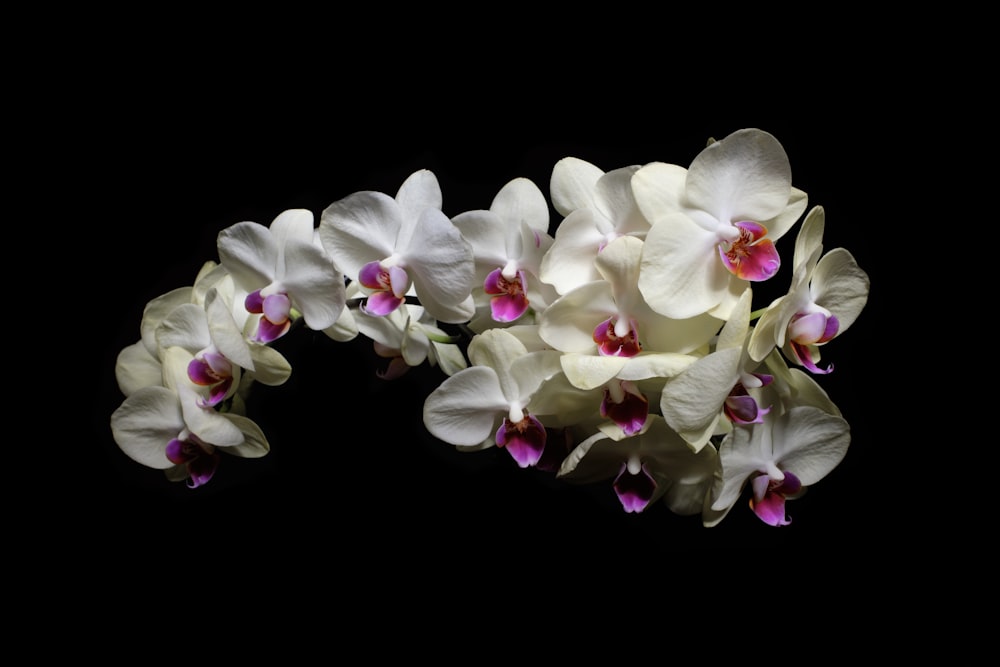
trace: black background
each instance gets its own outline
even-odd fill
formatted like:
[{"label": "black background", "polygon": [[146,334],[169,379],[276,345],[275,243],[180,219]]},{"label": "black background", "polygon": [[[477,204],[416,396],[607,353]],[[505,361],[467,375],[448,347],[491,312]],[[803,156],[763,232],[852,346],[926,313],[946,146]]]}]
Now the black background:
[{"label": "black background", "polygon": [[[884,435],[887,412],[892,414],[892,343],[880,335],[894,308],[886,175],[897,167],[904,138],[885,132],[879,109],[853,94],[822,92],[831,72],[816,72],[800,91],[782,88],[782,68],[771,70],[766,104],[750,96],[753,81],[728,80],[725,95],[707,95],[703,79],[622,78],[595,73],[569,80],[556,60],[498,60],[471,77],[454,67],[458,53],[410,62],[397,56],[388,68],[331,54],[303,75],[293,63],[270,69],[267,58],[225,51],[203,65],[179,67],[169,60],[143,63],[143,77],[116,70],[113,58],[93,65],[102,75],[90,80],[82,70],[69,99],[88,113],[64,113],[55,183],[74,198],[57,212],[68,228],[66,248],[81,260],[65,278],[81,287],[63,302],[81,332],[63,363],[73,407],[84,407],[65,453],[39,472],[22,499],[41,513],[56,540],[80,544],[117,564],[157,562],[153,570],[178,566],[226,571],[263,566],[279,572],[335,566],[340,571],[414,572],[417,563],[438,562],[476,581],[503,570],[534,586],[553,582],[572,564],[618,574],[694,551],[709,559],[735,554],[848,552],[869,556],[914,538],[908,517],[919,510],[890,491],[893,440]],[[250,416],[262,426],[273,448],[266,458],[248,461],[227,457],[209,485],[193,491],[125,458],[111,437],[109,417],[123,399],[114,380],[115,356],[137,338],[144,303],[170,289],[190,284],[204,260],[214,259],[217,232],[244,219],[266,224],[286,208],[321,209],[354,191],[369,189],[392,194],[415,169],[430,168],[441,182],[446,214],[488,207],[496,191],[514,177],[529,177],[546,193],[554,162],[570,154],[608,170],[658,160],[686,165],[707,142],[743,127],[759,127],[775,134],[790,156],[794,184],[827,209],[825,248],[847,247],[872,279],[869,303],[854,326],[824,349],[824,361],[836,364],[834,374],[818,378],[852,426],[852,444],[843,463],[788,509],[794,523],[781,529],[765,526],[747,509],[745,495],[720,526],[704,528],[698,517],[678,517],[659,504],[639,516],[623,513],[609,486],[571,487],[537,471],[519,470],[502,450],[462,455],[427,435],[420,420],[421,401],[442,376],[424,367],[389,385],[373,378],[378,361],[365,340],[337,344],[318,333],[299,330],[280,345],[294,367],[288,384],[255,392]],[[797,225],[778,245],[786,260],[775,293],[785,289]]]}]

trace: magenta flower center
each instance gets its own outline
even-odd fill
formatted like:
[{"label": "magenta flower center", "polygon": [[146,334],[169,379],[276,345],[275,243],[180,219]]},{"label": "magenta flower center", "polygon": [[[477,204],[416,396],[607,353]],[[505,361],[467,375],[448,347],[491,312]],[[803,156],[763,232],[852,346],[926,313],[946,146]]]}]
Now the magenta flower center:
[{"label": "magenta flower center", "polygon": [[627,328],[619,326],[618,318],[612,317],[598,325],[594,330],[593,339],[598,345],[600,354],[608,356],[634,357],[643,350],[634,323],[628,323]]}]

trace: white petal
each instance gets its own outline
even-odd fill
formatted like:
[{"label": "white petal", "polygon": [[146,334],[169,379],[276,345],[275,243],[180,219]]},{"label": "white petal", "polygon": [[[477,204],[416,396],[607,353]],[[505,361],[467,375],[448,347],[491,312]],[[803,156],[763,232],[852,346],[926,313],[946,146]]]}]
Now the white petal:
[{"label": "white petal", "polygon": [[661,412],[669,425],[697,449],[704,446],[721,414],[724,402],[738,380],[741,348],[730,348],[714,352],[694,362],[683,371],[668,381],[661,394],[660,403]]},{"label": "white petal", "polygon": [[450,308],[463,303],[471,295],[475,268],[472,247],[462,236],[458,229],[444,213],[435,209],[425,209],[418,220],[418,229],[407,247],[399,249],[423,307],[438,320],[447,321],[435,314],[436,307]]},{"label": "white petal", "polygon": [[835,248],[820,259],[812,276],[811,289],[815,303],[826,308],[838,318],[839,327],[838,336],[848,329],[855,321],[867,303],[870,286],[868,274],[860,268],[851,253],[843,248]]},{"label": "white petal", "polygon": [[121,391],[126,397],[144,387],[162,385],[162,371],[160,361],[151,355],[141,341],[137,342],[122,349],[117,356],[115,370],[116,380]]},{"label": "white petal", "polygon": [[217,289],[213,288],[207,293],[204,307],[211,339],[217,349],[230,361],[248,370],[254,370],[254,363],[245,337],[233,317],[231,304],[224,302]]},{"label": "white petal", "polygon": [[639,209],[636,203],[631,183],[632,177],[640,167],[630,166],[610,171],[600,178],[596,184],[597,190],[596,204],[600,213],[613,223],[615,230],[621,234],[641,234],[648,230],[650,224]]},{"label": "white petal", "polygon": [[268,228],[254,222],[239,222],[221,231],[218,236],[217,247],[221,263],[233,277],[237,285],[249,292],[265,287],[273,280],[279,251],[276,241]]},{"label": "white petal", "polygon": [[223,415],[243,433],[244,438],[241,443],[219,449],[223,452],[243,458],[258,458],[267,454],[270,448],[266,437],[259,425],[247,417],[230,413]]},{"label": "white petal", "polygon": [[554,209],[563,216],[567,216],[573,211],[578,209],[595,207],[596,182],[605,173],[601,169],[590,163],[575,157],[567,157],[558,161],[554,166],[550,181],[550,195]]},{"label": "white petal", "polygon": [[285,272],[281,279],[294,305],[302,314],[307,326],[314,330],[323,330],[333,325],[344,309],[346,301],[345,281],[344,276],[331,261],[329,256],[320,248],[312,243],[289,239],[285,248]]},{"label": "white petal", "polygon": [[156,332],[157,343],[160,349],[176,346],[182,347],[193,354],[198,351],[209,346],[212,342],[210,335],[204,307],[193,304],[184,304],[175,308],[161,323]]},{"label": "white petal", "polygon": [[759,443],[752,441],[751,436],[759,438],[761,425],[755,425],[753,429],[737,428],[730,432],[723,440],[719,448],[719,456],[723,474],[716,477],[711,494],[713,501],[711,509],[715,511],[723,511],[731,507],[738,498],[748,477],[757,470],[765,470],[769,461],[761,456],[759,450]]},{"label": "white petal", "polygon": [[253,359],[254,364],[253,379],[267,386],[277,386],[283,384],[290,376],[292,368],[289,362],[279,351],[268,345],[257,343],[249,343],[249,351]]},{"label": "white petal", "polygon": [[674,353],[655,353],[643,353],[628,359],[627,363],[617,375],[618,379],[634,381],[644,380],[654,378],[671,378],[678,374],[699,358],[693,355]]},{"label": "white petal", "polygon": [[848,423],[841,417],[829,414],[812,406],[794,407],[779,418],[774,425],[773,438],[774,455],[781,468],[796,475],[804,486],[808,486],[818,482],[836,467],[846,454],[850,441],[850,431]]},{"label": "white petal", "polygon": [[270,224],[269,229],[280,253],[289,240],[308,243],[312,241],[314,233],[314,216],[311,211],[304,209],[290,209],[282,212]]},{"label": "white petal", "polygon": [[159,469],[166,469],[174,465],[165,456],[166,445],[182,432],[184,425],[177,395],[166,388],[157,386],[142,388],[131,394],[111,416],[111,427],[114,439],[125,454],[142,465]]},{"label": "white petal", "polygon": [[719,303],[729,286],[729,273],[721,262],[717,249],[718,239],[714,234],[707,232],[684,214],[674,214],[661,219],[652,226],[646,236],[640,268],[638,287],[651,309],[666,317],[684,319],[706,313]]},{"label": "white petal", "polygon": [[776,138],[767,132],[751,128],[734,132],[725,138],[709,145],[699,153],[688,168],[685,192],[686,203],[689,207],[706,211],[718,220],[726,223],[747,220],[762,222],[779,215],[788,204],[791,193],[791,168],[785,151]]},{"label": "white petal", "polygon": [[636,204],[646,219],[652,223],[667,215],[681,211],[684,189],[688,170],[677,165],[659,162],[654,162],[643,166],[633,175],[631,181]]},{"label": "white petal", "polygon": [[490,368],[482,366],[472,366],[445,379],[425,400],[423,411],[423,420],[426,427],[433,436],[456,446],[477,446],[491,436],[502,418],[507,415],[508,403],[500,389],[499,381],[495,372]]},{"label": "white petal", "polygon": [[404,220],[416,220],[426,208],[441,210],[443,202],[442,193],[438,179],[431,171],[425,169],[416,171],[409,176],[400,187],[395,198]]},{"label": "white petal", "polygon": [[513,226],[517,229],[523,222],[538,233],[547,234],[549,227],[549,207],[544,195],[534,182],[525,178],[515,178],[507,183],[497,194],[494,198],[490,208],[508,226]]},{"label": "white petal", "polygon": [[398,203],[392,198],[380,192],[365,191],[352,194],[331,204],[322,213],[318,233],[322,245],[330,255],[335,265],[353,280],[357,279],[361,267],[370,262],[383,260],[392,255],[402,223],[402,216]]},{"label": "white petal", "polygon": [[507,236],[507,231],[505,223],[496,213],[486,210],[479,210],[462,213],[454,217],[451,221],[471,246],[478,265],[483,268],[482,274],[505,264],[507,259],[505,248]]},{"label": "white petal", "polygon": [[563,355],[560,360],[562,369],[570,383],[581,389],[594,389],[602,386],[607,382],[616,377],[621,370],[626,366],[628,359],[624,357],[602,356],[591,354],[568,353]]},{"label": "white petal", "polygon": [[596,350],[597,345],[594,340],[594,329],[602,322],[618,312],[611,294],[611,284],[604,280],[599,280],[575,288],[557,299],[542,313],[538,331],[541,338],[551,347],[564,352],[590,353]]},{"label": "white petal", "polygon": [[565,217],[558,227],[552,244],[542,260],[539,275],[542,281],[555,287],[560,294],[564,294],[577,286],[601,278],[594,264],[599,248],[607,238],[597,229],[596,213],[590,209],[581,209]]},{"label": "white petal", "polygon": [[161,322],[177,307],[183,304],[192,303],[192,287],[181,287],[154,298],[146,304],[140,325],[140,337],[148,352],[154,356],[158,356],[159,350],[156,341],[156,330]]}]

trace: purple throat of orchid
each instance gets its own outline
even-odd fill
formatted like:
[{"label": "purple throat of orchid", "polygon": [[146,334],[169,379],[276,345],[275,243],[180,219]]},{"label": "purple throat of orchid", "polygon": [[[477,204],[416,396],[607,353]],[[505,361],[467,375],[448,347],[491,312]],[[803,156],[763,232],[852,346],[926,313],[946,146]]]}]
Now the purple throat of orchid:
[{"label": "purple throat of orchid", "polygon": [[206,484],[212,479],[221,461],[221,455],[213,448],[202,445],[194,439],[181,440],[175,438],[168,443],[165,453],[167,458],[172,464],[185,466],[189,478],[187,484],[191,488],[197,488]]},{"label": "purple throat of orchid", "polygon": [[518,422],[513,422],[506,417],[496,432],[495,441],[497,446],[505,449],[513,458],[519,467],[524,468],[535,466],[542,457],[545,448],[547,437],[546,429],[538,419],[531,415],[527,415]]},{"label": "purple throat of orchid", "polygon": [[390,314],[406,302],[405,294],[409,288],[410,281],[406,270],[399,266],[395,266],[385,269],[379,261],[373,261],[364,265],[359,272],[358,279],[361,285],[373,292],[366,299],[364,306],[365,312],[375,316],[382,316]]},{"label": "purple throat of orchid", "polygon": [[787,499],[792,499],[799,496],[803,491],[803,487],[798,477],[787,471],[783,471],[783,480],[773,480],[765,473],[758,473],[751,481],[752,495],[749,501],[750,508],[762,521],[771,526],[782,526],[791,524],[791,517],[787,516],[785,507]]},{"label": "purple throat of orchid", "polygon": [[594,331],[593,339],[598,346],[600,354],[608,356],[634,357],[642,351],[642,346],[639,340],[637,329],[634,323],[625,323],[617,318],[612,317],[598,324]]},{"label": "purple throat of orchid", "polygon": [[265,344],[272,342],[285,335],[291,329],[291,301],[287,294],[281,292],[262,297],[260,289],[247,295],[244,301],[244,306],[249,313],[260,315],[257,332],[255,337],[257,341]]},{"label": "purple throat of orchid", "polygon": [[518,271],[515,277],[509,280],[503,276],[502,269],[498,268],[490,272],[484,281],[484,290],[486,294],[491,296],[490,303],[492,319],[499,322],[513,322],[520,318],[528,309],[530,304],[527,294],[527,284],[526,277],[523,271]]},{"label": "purple throat of orchid", "polygon": [[765,226],[759,223],[750,221],[742,221],[733,224],[739,231],[739,237],[730,243],[719,243],[719,252],[722,262],[732,274],[743,280],[758,282],[767,280],[774,276],[780,268],[780,257],[772,240],[766,238],[767,230]]},{"label": "purple throat of orchid", "polygon": [[629,513],[641,513],[648,505],[656,490],[657,484],[649,472],[647,466],[643,463],[635,473],[631,472],[627,462],[622,464],[619,472],[613,483],[613,487],[625,511]]}]

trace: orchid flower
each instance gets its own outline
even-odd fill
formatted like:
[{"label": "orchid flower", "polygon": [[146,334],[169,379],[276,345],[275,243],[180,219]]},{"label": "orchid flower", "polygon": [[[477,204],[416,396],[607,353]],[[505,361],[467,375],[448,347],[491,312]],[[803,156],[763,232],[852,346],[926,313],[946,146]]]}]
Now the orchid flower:
[{"label": "orchid flower", "polygon": [[800,405],[776,416],[770,415],[762,423],[733,429],[719,445],[721,471],[712,489],[712,511],[723,513],[714,520],[719,520],[736,501],[747,483],[752,487],[750,507],[761,520],[772,526],[786,525],[792,521],[786,514],[785,501],[801,494],[804,489],[820,481],[838,465],[845,455],[850,442],[850,430],[846,421],[840,416],[811,405]]},{"label": "orchid flower", "polygon": [[618,441],[600,432],[588,438],[575,447],[565,459],[558,473],[559,477],[576,483],[591,483],[613,478],[612,486],[626,512],[641,512],[658,499],[663,498],[672,511],[681,515],[697,514],[703,510],[705,499],[711,490],[718,463],[717,450],[710,444],[696,453],[657,415],[652,415],[640,433]]},{"label": "orchid flower", "polygon": [[783,147],[772,135],[757,129],[738,130],[720,141],[712,142],[697,155],[685,172],[674,165],[655,162],[641,167],[632,179],[636,203],[651,223],[642,260],[639,288],[652,309],[664,315],[681,319],[707,312],[725,320],[749,282],[768,280],[780,269],[780,258],[774,245],[806,210],[806,194],[792,186],[789,162]]},{"label": "orchid flower", "polygon": [[117,356],[115,370],[116,380],[121,391],[126,397],[145,386],[162,386],[162,365],[160,359],[160,349],[157,341],[156,332],[163,320],[177,307],[184,304],[204,304],[204,293],[216,284],[216,282],[227,274],[223,267],[211,261],[202,264],[193,286],[176,288],[158,296],[146,303],[140,323],[140,337],[136,342],[123,348]]},{"label": "orchid flower", "polygon": [[825,223],[825,210],[817,205],[808,214],[797,236],[794,254],[794,269],[789,292],[771,303],[761,317],[751,337],[749,351],[753,358],[761,360],[775,347],[780,348],[788,359],[814,373],[824,374],[833,371],[832,364],[824,369],[819,367],[820,347],[844,332],[852,325],[866,304],[869,290],[869,278],[846,249],[837,248],[822,256],[822,240]]},{"label": "orchid flower", "polygon": [[137,462],[148,467],[164,470],[174,479],[181,470],[190,479],[189,486],[201,486],[210,480],[219,462],[218,452],[223,451],[236,456],[252,458],[263,456],[269,449],[268,442],[257,424],[243,415],[221,412],[209,407],[203,390],[188,379],[188,366],[195,357],[181,347],[169,347],[162,351],[163,385],[143,387],[129,395],[111,416],[112,436],[124,453]]},{"label": "orchid flower", "polygon": [[732,423],[744,425],[759,422],[770,411],[770,407],[761,405],[750,392],[772,383],[773,375],[756,370],[761,364],[750,359],[746,351],[746,346],[749,339],[752,291],[747,288],[732,311],[731,317],[723,327],[712,351],[694,362],[667,381],[660,395],[660,410],[667,422],[696,451],[705,446],[713,435],[728,431]]},{"label": "orchid flower", "polygon": [[543,282],[553,285],[559,294],[564,294],[576,287],[601,278],[593,262],[598,254],[607,244],[620,236],[629,235],[641,238],[651,226],[637,206],[631,185],[632,177],[639,167],[631,166],[613,170],[606,173],[596,166],[579,158],[567,157],[557,162],[551,175],[550,188],[553,207],[564,216],[556,231],[553,244],[541,262],[540,277]]},{"label": "orchid flower", "polygon": [[529,311],[540,312],[558,296],[553,287],[538,278],[542,258],[554,241],[548,233],[549,209],[543,194],[533,182],[524,178],[516,178],[506,184],[495,196],[488,210],[469,211],[455,216],[452,221],[472,247],[475,265],[476,288],[473,293],[478,313],[489,312],[473,318],[469,325],[472,330],[478,332],[491,327],[521,320]]},{"label": "orchid flower", "polygon": [[314,217],[311,211],[291,208],[279,214],[268,227],[252,222],[238,222],[219,233],[217,247],[221,263],[231,274],[238,288],[246,291],[245,305],[248,312],[261,315],[254,339],[259,342],[270,343],[287,333],[296,311],[300,313],[307,327],[316,330],[323,330],[333,325],[341,314],[346,303],[344,276],[326,253],[314,243]]},{"label": "orchid flower", "polygon": [[466,323],[475,311],[472,290],[474,275],[474,261],[472,248],[455,225],[442,211],[442,193],[436,176],[428,170],[420,170],[410,175],[401,186],[394,198],[379,192],[367,191],[357,192],[329,205],[322,213],[319,229],[320,240],[329,254],[350,280],[360,282],[368,292],[364,310],[373,315],[385,315],[401,306],[412,287],[421,305],[438,321],[449,323]]},{"label": "orchid flower", "polygon": [[582,389],[604,386],[605,392],[601,410],[629,433],[633,433],[641,426],[648,409],[647,399],[637,388],[635,381],[673,375],[695,359],[689,354],[706,346],[721,324],[710,315],[701,315],[685,321],[672,320],[654,312],[645,304],[636,286],[643,241],[633,236],[622,236],[610,242],[595,259],[595,266],[602,279],[576,287],[558,298],[541,316],[538,333],[551,347],[566,353],[562,360],[563,370],[574,385]]},{"label": "orchid flower", "polygon": [[545,448],[546,436],[545,426],[531,410],[532,398],[546,380],[559,373],[559,353],[550,349],[531,353],[518,338],[502,328],[488,330],[474,337],[468,347],[468,356],[472,365],[445,379],[425,400],[423,412],[424,424],[431,434],[443,441],[459,447],[482,448],[494,445],[505,448],[521,468],[533,466],[539,461]]}]

